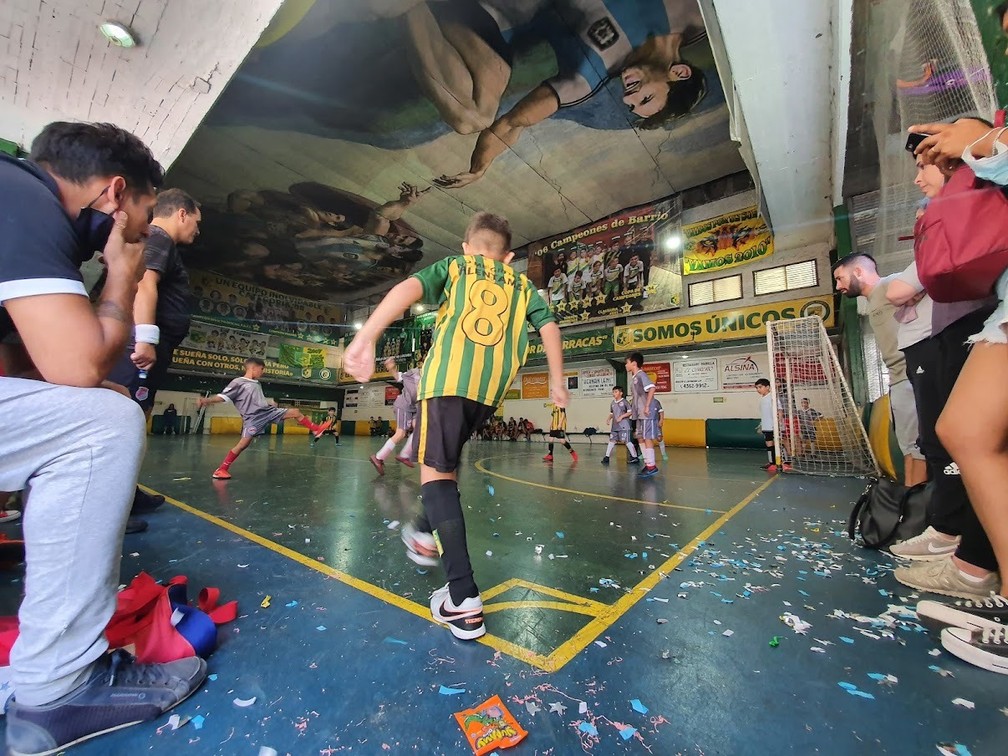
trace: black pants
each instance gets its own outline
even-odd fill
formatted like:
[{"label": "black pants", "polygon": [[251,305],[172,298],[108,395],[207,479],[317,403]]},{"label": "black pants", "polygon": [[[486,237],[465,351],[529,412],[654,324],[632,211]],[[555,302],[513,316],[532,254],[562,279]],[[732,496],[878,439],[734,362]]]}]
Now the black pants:
[{"label": "black pants", "polygon": [[130,394],[145,412],[149,412],[153,407],[156,394],[166,378],[174,350],[185,338],[186,334],[173,334],[162,331],[159,343],[155,345],[156,361],[144,379],[139,378],[139,372],[130,357],[133,351],[133,345],[128,345],[119,361],[112,370],[109,380],[122,385],[129,389]]},{"label": "black pants", "polygon": [[966,339],[980,330],[992,310],[984,309],[970,314],[950,325],[941,332],[904,350],[908,375],[914,390],[919,422],[919,447],[925,458],[934,487],[928,518],[929,524],[943,533],[962,536],[956,555],[968,563],[993,571],[998,567],[991,545],[972,507],[957,467],[936,434],[936,425],[969,354]]}]

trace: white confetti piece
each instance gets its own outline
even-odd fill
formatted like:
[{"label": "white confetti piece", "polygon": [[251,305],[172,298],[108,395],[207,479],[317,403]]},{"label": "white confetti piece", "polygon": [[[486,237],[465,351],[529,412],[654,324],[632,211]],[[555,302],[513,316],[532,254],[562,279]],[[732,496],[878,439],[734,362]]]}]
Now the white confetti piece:
[{"label": "white confetti piece", "polygon": [[727,629],[721,634],[726,637],[730,637],[734,635],[734,631],[730,629]]},{"label": "white confetti piece", "polygon": [[952,704],[971,710],[975,709],[975,703],[963,698],[957,698],[952,700]]},{"label": "white confetti piece", "polygon": [[594,644],[601,648],[606,648],[607,646],[608,645],[604,642],[599,640],[595,640]]},{"label": "white confetti piece", "polygon": [[256,703],[257,697],[253,696],[253,697],[246,699],[236,698],[232,701],[234,705],[242,708],[246,708],[251,706]]},{"label": "white confetti piece", "polygon": [[388,524],[387,528],[391,530],[394,530],[399,527],[401,521],[397,520],[393,520]]},{"label": "white confetti piece", "polygon": [[578,714],[585,714],[588,710],[588,706],[586,702],[583,701],[579,703]]}]

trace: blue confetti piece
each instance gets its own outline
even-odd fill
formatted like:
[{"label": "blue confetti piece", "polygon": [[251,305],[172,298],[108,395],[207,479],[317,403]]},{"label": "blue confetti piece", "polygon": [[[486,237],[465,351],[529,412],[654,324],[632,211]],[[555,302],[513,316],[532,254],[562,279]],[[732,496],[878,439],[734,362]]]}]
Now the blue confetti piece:
[{"label": "blue confetti piece", "polygon": [[590,587],[589,590],[592,593],[597,593],[599,592],[599,588],[595,587]]},{"label": "blue confetti piece", "polygon": [[642,714],[647,714],[649,710],[639,699],[632,699],[630,702],[634,710]]},{"label": "blue confetti piece", "polygon": [[807,592],[803,590],[799,589],[799,593],[804,596],[808,598],[810,594]]},{"label": "blue confetti piece", "polygon": [[636,559],[637,557],[637,553],[635,552],[631,552],[633,553],[625,553],[625,558],[630,559]]},{"label": "blue confetti piece", "polygon": [[868,677],[874,680],[879,681],[887,680],[889,675],[881,673],[868,673]]},{"label": "blue confetti piece", "polygon": [[293,600],[285,605],[288,608],[292,608],[298,606],[298,601],[294,600]]},{"label": "blue confetti piece", "polygon": [[216,673],[208,675],[208,679],[211,681],[215,681],[218,679],[218,675]]},{"label": "blue confetti piece", "polygon": [[732,599],[728,599],[722,598],[721,601],[726,604],[733,604],[734,602]]},{"label": "blue confetti piece", "polygon": [[408,642],[393,637],[387,636],[389,637],[385,637],[383,642],[393,644],[408,645]]},{"label": "blue confetti piece", "polygon": [[194,728],[198,730],[202,729],[205,721],[205,717],[201,715],[194,715],[191,720]]},{"label": "blue confetti piece", "polygon": [[954,745],[957,756],[972,756],[970,751],[966,746],[957,743],[952,745]]},{"label": "blue confetti piece", "polygon": [[637,732],[635,728],[631,727],[627,727],[619,731],[619,732],[623,740],[627,741],[636,735]]},{"label": "blue confetti piece", "polygon": [[593,736],[597,736],[598,732],[596,727],[590,723],[586,722],[581,722],[578,727],[579,731]]},{"label": "blue confetti piece", "polygon": [[886,589],[879,589],[879,594],[884,597],[888,597],[889,593]]},{"label": "blue confetti piece", "polygon": [[851,683],[847,682],[838,682],[839,687],[849,691],[857,690],[857,686]]},{"label": "blue confetti piece", "polygon": [[642,551],[641,554],[642,561],[643,560],[647,560],[648,556],[646,551]]},{"label": "blue confetti piece", "polygon": [[465,693],[467,691],[464,689],[456,688],[452,688],[441,685],[438,692],[442,695],[449,696],[457,695]]},{"label": "blue confetti piece", "polygon": [[849,691],[851,695],[871,700],[875,700],[875,696],[870,693],[858,690]]},{"label": "blue confetti piece", "polygon": [[555,534],[558,539],[564,539],[566,534],[562,531],[556,531]]},{"label": "blue confetti piece", "polygon": [[324,631],[327,629],[324,625],[320,625],[316,627],[317,632],[318,631]]},{"label": "blue confetti piece", "polygon": [[487,490],[491,497],[495,495],[495,490],[493,486],[489,485]]},{"label": "blue confetti piece", "polygon": [[841,637],[839,639],[843,642],[847,644],[854,644],[854,640],[851,638],[844,636],[839,636]]},{"label": "blue confetti piece", "polygon": [[417,567],[416,572],[421,575],[427,575],[429,571],[424,569],[418,568]]},{"label": "blue confetti piece", "polygon": [[935,665],[929,665],[928,669],[931,671],[936,672],[940,672],[941,668]]}]

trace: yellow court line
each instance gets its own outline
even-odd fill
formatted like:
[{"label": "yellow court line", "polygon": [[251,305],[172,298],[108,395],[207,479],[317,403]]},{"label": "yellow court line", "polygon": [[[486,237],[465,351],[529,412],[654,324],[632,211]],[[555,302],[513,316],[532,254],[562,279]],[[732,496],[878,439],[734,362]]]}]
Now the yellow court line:
[{"label": "yellow court line", "polygon": [[700,545],[768,488],[777,478],[773,477],[762,484],[708,527],[639,583],[630,591],[613,604],[607,606],[605,612],[585,626],[548,656],[549,671],[556,671],[562,667],[619,619],[663,579],[690,556]]},{"label": "yellow court line", "polygon": [[[508,586],[505,590],[517,587],[522,587],[534,592],[542,593],[562,600],[571,603],[580,604],[586,606],[592,606],[600,609],[608,607],[609,605],[595,600],[531,582],[518,578],[514,578],[503,584]],[[496,596],[505,591],[497,591]]]},{"label": "yellow court line", "polygon": [[[364,581],[227,521],[198,509],[145,486],[140,486],[147,492],[165,496],[165,500],[174,506],[290,559],[306,567],[338,580],[367,594],[413,614],[432,623],[440,626],[431,616],[429,607],[415,603],[396,594]],[[488,634],[477,640],[481,643],[546,671],[553,671],[549,666],[548,658],[497,636]]]},{"label": "yellow court line", "polygon": [[566,488],[524,480],[512,477],[488,469],[482,464],[492,458],[487,457],[474,462],[474,467],[482,473],[522,485],[541,488],[558,492],[624,502],[701,512],[709,512],[722,514],[726,511],[707,507],[696,507],[622,497],[604,493],[598,493]]},{"label": "yellow court line", "polygon": [[558,601],[522,600],[520,601],[492,602],[484,602],[484,613],[488,614],[508,609],[524,609],[533,608],[548,609],[585,615],[598,618],[601,609],[585,605]]}]

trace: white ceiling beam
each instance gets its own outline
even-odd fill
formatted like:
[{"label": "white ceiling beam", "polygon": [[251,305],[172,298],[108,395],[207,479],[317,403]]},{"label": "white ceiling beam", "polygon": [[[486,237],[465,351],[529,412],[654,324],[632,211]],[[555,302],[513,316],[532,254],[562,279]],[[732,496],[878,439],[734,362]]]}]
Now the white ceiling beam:
[{"label": "white ceiling beam", "polygon": [[[832,207],[837,189],[842,183],[847,96],[838,91],[839,86],[849,86],[851,0],[827,0],[803,0],[797,3],[774,0],[702,0],[701,7],[713,42],[720,38],[723,46],[715,54],[733,116],[733,129],[764,199],[764,205],[779,247],[786,248],[833,240]],[[837,39],[837,25],[847,41]]]}]

